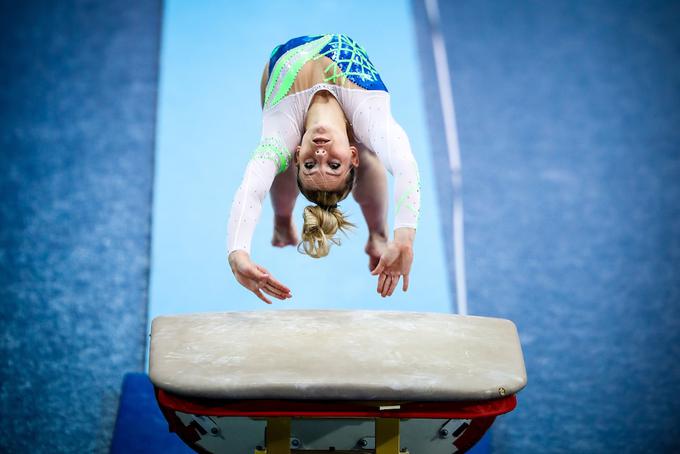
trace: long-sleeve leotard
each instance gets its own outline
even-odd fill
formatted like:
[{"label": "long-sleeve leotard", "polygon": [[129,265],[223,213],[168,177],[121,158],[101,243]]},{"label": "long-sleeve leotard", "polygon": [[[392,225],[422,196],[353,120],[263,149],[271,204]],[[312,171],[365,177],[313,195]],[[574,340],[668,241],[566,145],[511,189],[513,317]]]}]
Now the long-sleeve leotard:
[{"label": "long-sleeve leotard", "polygon": [[376,154],[382,164],[394,178],[394,228],[408,227],[416,229],[420,205],[420,187],[417,163],[412,154],[408,136],[391,115],[390,94],[385,91],[347,88],[329,84],[318,84],[309,89],[288,95],[274,106],[263,110],[262,132],[260,142],[247,165],[243,179],[234,198],[228,223],[228,234],[227,238],[228,254],[238,249],[250,253],[252,236],[260,216],[263,202],[277,174],[284,171],[292,163],[295,149],[300,143],[303,133],[305,115],[314,94],[320,90],[327,90],[336,97],[350,123],[357,141]]}]

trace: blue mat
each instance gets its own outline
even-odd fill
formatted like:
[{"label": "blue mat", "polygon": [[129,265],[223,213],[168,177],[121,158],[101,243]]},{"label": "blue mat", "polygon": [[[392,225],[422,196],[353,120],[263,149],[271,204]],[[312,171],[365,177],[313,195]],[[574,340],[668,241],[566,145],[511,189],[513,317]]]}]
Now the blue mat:
[{"label": "blue mat", "polygon": [[153,386],[146,374],[138,373],[130,373],[125,376],[122,388],[121,398],[112,441],[111,454],[150,453],[162,453],[166,454],[181,453],[193,453],[194,451],[189,448],[173,433],[169,432],[168,425],[155,399]]}]

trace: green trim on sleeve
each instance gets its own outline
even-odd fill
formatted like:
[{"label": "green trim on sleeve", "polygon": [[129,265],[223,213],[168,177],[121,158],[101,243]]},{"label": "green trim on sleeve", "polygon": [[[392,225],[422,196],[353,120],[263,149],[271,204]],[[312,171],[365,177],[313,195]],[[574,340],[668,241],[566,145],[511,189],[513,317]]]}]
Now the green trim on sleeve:
[{"label": "green trim on sleeve", "polygon": [[403,207],[405,207],[409,209],[416,214],[416,223],[420,216],[420,211],[412,204],[406,202],[407,198],[414,192],[420,192],[420,186],[421,188],[420,180],[420,176],[418,172],[417,177],[417,181],[415,184],[411,184],[406,191],[402,194],[397,202],[395,210],[395,218]]},{"label": "green trim on sleeve", "polygon": [[284,143],[278,137],[264,137],[253,153],[251,160],[258,159],[271,160],[277,165],[277,174],[286,170],[289,164],[289,152]]}]

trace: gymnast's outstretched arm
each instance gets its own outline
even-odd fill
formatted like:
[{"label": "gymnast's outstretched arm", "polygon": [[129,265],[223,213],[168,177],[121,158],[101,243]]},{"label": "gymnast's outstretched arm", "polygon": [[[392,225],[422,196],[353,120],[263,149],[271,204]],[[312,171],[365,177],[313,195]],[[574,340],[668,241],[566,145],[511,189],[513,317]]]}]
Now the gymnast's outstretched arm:
[{"label": "gymnast's outstretched arm", "polygon": [[[381,252],[378,263],[373,269],[374,257],[371,262],[372,274],[379,276],[377,291],[383,296],[388,296],[393,293],[401,277],[403,277],[403,291],[408,290],[410,269],[413,258],[413,245],[420,207],[420,185],[417,164],[412,154],[408,137],[403,129],[394,119],[391,114],[389,94],[381,94],[368,96],[357,108],[353,116],[354,131],[361,142],[374,151],[382,166],[394,176],[394,198],[395,204],[394,237]],[[386,200],[382,183],[374,179],[373,183],[367,182],[364,186],[364,193],[360,195],[359,204],[369,206],[379,204],[380,198]],[[381,220],[375,218],[362,207],[368,223]],[[385,216],[378,209],[375,216]],[[371,254],[367,244],[367,253]]]},{"label": "gymnast's outstretched arm", "polygon": [[290,289],[274,278],[266,269],[252,261],[250,257],[250,244],[255,226],[260,216],[263,200],[268,192],[276,173],[276,165],[264,155],[258,155],[256,150],[255,156],[248,163],[243,180],[234,198],[229,219],[227,240],[229,265],[237,281],[266,303],[272,303],[264,294],[283,300],[291,297]]},{"label": "gymnast's outstretched arm", "polygon": [[[263,200],[272,187],[277,185],[277,177],[282,165],[281,159],[286,159],[273,151],[273,147],[285,155],[285,146],[281,146],[282,141],[278,134],[272,134],[272,127],[263,117],[263,132],[261,142],[247,165],[243,179],[234,198],[228,225],[228,259],[232,272],[239,283],[250,290],[259,298],[268,304],[272,303],[264,294],[283,300],[292,297],[290,289],[277,280],[263,267],[253,262],[250,256],[250,244],[254,229],[260,215]],[[268,63],[263,70],[261,85],[261,103],[263,103],[265,89],[268,77]],[[272,201],[276,197],[272,193]]]}]

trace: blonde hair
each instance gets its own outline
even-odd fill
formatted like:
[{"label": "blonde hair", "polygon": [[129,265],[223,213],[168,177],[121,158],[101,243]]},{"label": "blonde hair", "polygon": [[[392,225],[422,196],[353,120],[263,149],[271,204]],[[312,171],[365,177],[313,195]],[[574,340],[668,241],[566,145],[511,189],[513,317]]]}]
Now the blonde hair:
[{"label": "blonde hair", "polygon": [[353,224],[346,220],[344,214],[336,207],[331,207],[327,209],[317,205],[316,206],[310,205],[305,208],[303,212],[303,217],[304,223],[302,233],[302,241],[298,249],[301,247],[304,253],[314,258],[318,258],[325,257],[330,251],[331,244],[341,245],[340,240],[334,236],[339,230],[344,233],[349,229],[355,227]]},{"label": "blonde hair", "polygon": [[298,186],[302,194],[310,201],[316,204],[308,206],[303,211],[302,241],[298,247],[299,251],[315,258],[319,258],[327,256],[330,250],[331,244],[341,245],[340,240],[334,236],[340,229],[343,233],[356,226],[345,218],[344,214],[338,207],[337,203],[345,198],[351,193],[355,180],[355,169],[352,165],[345,186],[337,191],[308,190],[303,187],[298,176]]}]

